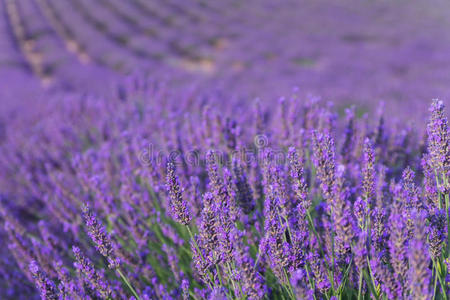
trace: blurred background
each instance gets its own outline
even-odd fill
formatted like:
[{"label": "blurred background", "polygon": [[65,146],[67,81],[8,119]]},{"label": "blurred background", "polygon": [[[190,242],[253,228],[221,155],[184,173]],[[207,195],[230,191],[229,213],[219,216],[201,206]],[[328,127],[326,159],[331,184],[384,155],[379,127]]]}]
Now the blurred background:
[{"label": "blurred background", "polygon": [[386,103],[387,109],[398,117],[414,118],[424,115],[431,98],[449,99],[450,89],[450,2],[442,0],[422,1],[332,1],[255,0],[239,1],[171,0],[157,1],[135,0],[0,0],[0,113],[10,115],[14,112],[19,115],[24,106],[29,106],[61,92],[88,94],[106,97],[116,91],[115,85],[127,76],[139,76],[167,82],[174,86],[219,92],[228,97],[240,96],[245,101],[258,97],[264,100],[289,94],[295,86],[301,95],[319,96],[340,105],[356,104],[361,111],[368,111],[382,100]]}]

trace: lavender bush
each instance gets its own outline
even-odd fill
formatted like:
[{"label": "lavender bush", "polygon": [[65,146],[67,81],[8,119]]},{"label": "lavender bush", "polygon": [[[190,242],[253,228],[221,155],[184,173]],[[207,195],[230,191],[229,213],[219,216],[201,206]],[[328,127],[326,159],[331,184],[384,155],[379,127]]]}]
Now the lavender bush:
[{"label": "lavender bush", "polygon": [[[22,130],[22,136],[7,135],[1,144],[2,230],[2,269],[1,294],[8,298],[79,299],[359,299],[447,299],[449,287],[448,264],[449,193],[448,178],[450,155],[448,126],[442,100],[432,100],[427,128],[387,124],[381,111],[375,123],[366,116],[357,117],[351,107],[343,117],[335,113],[332,107],[314,99],[301,99],[295,94],[272,107],[263,107],[257,100],[252,108],[226,104],[220,112],[201,97],[189,99],[189,111],[176,96],[165,93],[165,88],[146,91],[150,98],[142,97],[143,88],[128,88],[123,96],[109,99],[79,98],[50,103],[56,116],[41,121],[36,130]],[[157,107],[151,103],[167,103]]]}]

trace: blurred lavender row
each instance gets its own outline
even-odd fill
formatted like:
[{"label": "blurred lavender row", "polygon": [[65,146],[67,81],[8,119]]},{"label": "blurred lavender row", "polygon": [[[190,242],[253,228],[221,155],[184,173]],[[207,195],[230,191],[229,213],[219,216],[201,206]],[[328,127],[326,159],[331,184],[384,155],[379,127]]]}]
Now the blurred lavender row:
[{"label": "blurred lavender row", "polygon": [[53,0],[2,0],[0,7],[0,66],[2,99],[9,102],[32,103],[35,98],[45,98],[41,90],[92,92],[108,96],[112,87],[123,75],[137,72],[153,79],[169,79],[179,85],[219,91],[229,96],[272,98],[288,94],[292,87],[298,86],[303,96],[311,94],[335,101],[338,105],[361,103],[361,109],[374,109],[379,101],[385,101],[388,109],[403,110],[403,103],[408,102],[407,116],[424,117],[428,100],[436,97],[448,99],[450,37],[447,32],[449,5],[447,1],[437,0],[425,3],[421,1],[343,1],[331,4],[327,1],[238,1],[230,0],[217,2],[192,0],[184,1],[171,0],[158,3],[153,1],[133,0],[128,1],[106,0],[92,2],[84,0],[57,1]]}]

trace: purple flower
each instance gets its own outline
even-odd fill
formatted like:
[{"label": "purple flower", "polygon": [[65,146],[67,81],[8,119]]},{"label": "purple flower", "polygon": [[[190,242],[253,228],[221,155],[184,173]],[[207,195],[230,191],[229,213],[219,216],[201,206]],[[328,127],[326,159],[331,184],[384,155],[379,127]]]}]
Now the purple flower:
[{"label": "purple flower", "polygon": [[224,183],[226,190],[225,201],[222,202],[222,209],[226,211],[222,214],[227,218],[229,222],[236,222],[240,218],[241,212],[236,201],[238,192],[236,186],[236,181],[233,177],[232,173],[226,168],[224,168]]},{"label": "purple flower", "polygon": [[314,163],[317,170],[317,177],[320,183],[320,187],[322,191],[323,197],[329,205],[333,200],[333,189],[335,182],[335,150],[334,141],[332,137],[327,133],[320,133],[314,130],[313,135],[313,143]]},{"label": "purple flower", "polygon": [[289,147],[288,157],[290,165],[290,174],[293,181],[293,188],[296,195],[298,199],[298,203],[307,211],[311,205],[311,201],[308,196],[308,189],[302,164],[303,164],[303,159],[300,159],[299,155],[294,147]]},{"label": "purple flower", "polygon": [[110,238],[105,229],[98,219],[94,212],[87,206],[83,206],[83,216],[85,220],[86,225],[88,234],[94,243],[96,248],[108,261],[111,269],[117,268],[119,266],[120,262],[116,255]]},{"label": "purple flower", "polygon": [[448,122],[445,116],[443,100],[434,99],[430,108],[431,115],[427,125],[428,141],[428,153],[430,156],[430,163],[432,167],[438,174],[442,172],[448,172],[450,164],[450,144],[448,128]]},{"label": "purple flower", "polygon": [[441,201],[436,183],[436,177],[433,169],[430,163],[430,157],[427,153],[421,160],[421,164],[423,171],[424,176],[423,185],[423,192],[425,201],[425,205],[432,209],[437,209],[441,207]]},{"label": "purple flower", "polygon": [[58,287],[60,292],[60,296],[64,299],[71,297],[77,296],[81,296],[80,288],[79,287],[76,281],[71,278],[69,271],[66,267],[64,267],[62,262],[61,261],[57,261],[53,263],[54,269],[56,270],[58,279],[60,283],[59,283]]},{"label": "purple flower", "polygon": [[197,277],[199,276],[205,283],[210,282],[211,279],[208,277],[208,273],[213,264],[207,255],[209,252],[205,250],[202,244],[200,239],[196,236],[191,242],[192,262],[193,268],[196,273]]},{"label": "purple flower", "polygon": [[50,280],[47,277],[40,269],[38,265],[35,261],[31,261],[29,265],[29,270],[33,277],[34,277],[35,281],[37,287],[40,292],[42,300],[43,299],[47,299],[54,300],[58,299],[58,294],[54,283]]},{"label": "purple flower", "polygon": [[430,258],[426,239],[427,241],[425,222],[425,214],[417,211],[415,211],[413,217],[415,226],[412,240],[410,241],[408,254],[410,267],[409,271],[408,282],[409,288],[411,295],[414,295],[414,299],[423,299],[423,300],[432,298],[432,291],[430,287],[432,280],[432,273],[430,267]]},{"label": "purple flower", "polygon": [[181,285],[182,294],[183,300],[188,300],[190,299],[189,292],[189,281],[185,279],[183,279]]},{"label": "purple flower", "polygon": [[191,221],[191,217],[189,213],[186,201],[182,198],[182,190],[177,176],[175,173],[175,168],[173,162],[168,162],[167,167],[166,187],[169,194],[170,200],[170,208],[172,217],[178,222],[182,224],[187,226]]},{"label": "purple flower", "polygon": [[388,235],[387,228],[386,222],[387,224],[387,218],[386,211],[384,208],[376,207],[372,210],[371,219],[371,246],[375,251],[375,252],[384,263],[387,259],[387,249]]},{"label": "purple flower", "polygon": [[374,206],[375,202],[375,157],[373,147],[371,142],[367,137],[364,143],[363,172],[362,170],[363,180],[362,186],[363,190],[363,198],[366,202],[366,208],[369,210],[366,215],[370,215],[370,209]]},{"label": "purple flower", "polygon": [[290,280],[292,286],[296,297],[298,299],[311,299],[313,296],[314,292],[310,289],[307,277],[306,271],[303,269],[298,269],[292,273]]},{"label": "purple flower", "polygon": [[237,193],[237,202],[240,206],[242,210],[245,214],[249,214],[253,211],[255,207],[255,203],[253,197],[253,192],[248,182],[246,174],[243,167],[241,166],[241,162],[237,159],[233,159],[233,172],[234,174]]},{"label": "purple flower", "polygon": [[113,293],[110,284],[106,280],[102,274],[95,269],[91,261],[86,257],[83,254],[79,248],[73,245],[72,249],[76,259],[74,265],[76,269],[83,277],[85,281],[89,284],[91,288],[99,294],[102,298],[106,299],[114,294]]},{"label": "purple flower", "polygon": [[289,245],[286,240],[284,235],[285,233],[285,225],[278,211],[278,200],[267,197],[265,202],[265,235],[263,239],[262,244],[266,245],[267,249],[266,255],[270,262],[271,267],[280,282],[285,282],[287,279],[284,273],[287,269],[289,265]]},{"label": "purple flower", "polygon": [[428,218],[429,222],[428,235],[428,240],[429,250],[432,258],[435,260],[439,259],[442,253],[445,244],[446,238],[446,217],[444,211],[436,209],[435,211],[431,212]]},{"label": "purple flower", "polygon": [[352,157],[353,149],[355,145],[355,140],[356,136],[355,129],[356,131],[355,124],[355,108],[353,105],[351,108],[347,108],[345,111],[346,117],[346,125],[344,131],[344,141],[341,150],[341,155],[343,159],[343,162],[346,163],[350,161]]},{"label": "purple flower", "polygon": [[389,218],[390,229],[391,231],[389,242],[389,252],[391,260],[391,264],[395,275],[395,279],[399,284],[400,291],[400,295],[403,295],[405,290],[405,286],[408,269],[408,259],[407,254],[408,244],[407,246],[408,238],[408,232],[407,217],[402,210],[402,208],[398,202],[396,202]]},{"label": "purple flower", "polygon": [[300,204],[297,210],[298,214],[297,219],[290,225],[289,238],[290,236],[289,255],[290,261],[289,266],[289,270],[292,271],[305,266],[308,249],[309,243],[309,232],[308,223],[306,217],[306,210]]},{"label": "purple flower", "polygon": [[266,287],[264,284],[264,280],[255,268],[254,261],[249,254],[249,250],[248,247],[245,247],[242,238],[242,234],[237,228],[233,228],[232,233],[233,250],[233,254],[236,264],[237,270],[238,268],[239,281],[242,285],[243,292],[247,299],[251,300],[255,300],[262,299],[266,292]]},{"label": "purple flower", "polygon": [[345,264],[349,264],[349,257],[351,250],[351,244],[354,236],[353,231],[354,233],[351,211],[351,204],[349,200],[349,193],[348,189],[345,185],[344,178],[345,180],[344,173],[345,169],[343,165],[339,165],[337,169],[336,183],[334,187],[334,197],[332,213],[332,217],[335,234],[335,250],[341,263]]},{"label": "purple flower", "polygon": [[403,198],[404,199],[406,208],[410,210],[413,209],[422,209],[423,206],[419,197],[419,190],[415,183],[415,174],[413,170],[408,166],[403,172],[402,176],[402,180]]},{"label": "purple flower", "polygon": [[213,262],[217,262],[219,258],[218,247],[219,244],[218,233],[219,222],[215,207],[214,197],[212,193],[206,192],[203,198],[203,208],[201,214],[199,229],[199,233],[200,243],[202,247],[207,254],[207,258]]},{"label": "purple flower", "polygon": [[210,180],[209,184],[211,189],[214,193],[220,193],[220,192],[222,188],[222,181],[219,175],[219,170],[218,168],[217,161],[219,158],[219,154],[212,150],[209,150],[206,155],[206,166],[209,180]]},{"label": "purple flower", "polygon": [[237,136],[239,132],[239,128],[237,125],[236,121],[233,120],[229,118],[226,118],[224,130],[223,128],[223,134],[226,144],[227,148],[231,151],[235,150],[237,143]]},{"label": "purple flower", "polygon": [[358,235],[358,239],[355,245],[354,250],[354,257],[355,265],[359,274],[361,274],[365,268],[367,264],[367,258],[368,254],[367,245],[367,233],[364,231],[360,231]]},{"label": "purple flower", "polygon": [[170,269],[172,272],[177,283],[181,283],[182,281],[183,273],[179,268],[179,260],[177,255],[175,249],[165,244],[162,246],[162,250],[166,253],[167,257],[167,259]]},{"label": "purple flower", "polygon": [[224,288],[218,287],[214,287],[210,294],[208,298],[208,300],[227,300],[227,297],[223,289]]},{"label": "purple flower", "polygon": [[331,285],[331,284],[327,276],[327,271],[324,264],[324,259],[320,258],[316,250],[314,250],[314,252],[310,255],[309,260],[311,265],[311,269],[314,277],[314,281],[317,289],[320,293],[325,294],[330,289]]}]

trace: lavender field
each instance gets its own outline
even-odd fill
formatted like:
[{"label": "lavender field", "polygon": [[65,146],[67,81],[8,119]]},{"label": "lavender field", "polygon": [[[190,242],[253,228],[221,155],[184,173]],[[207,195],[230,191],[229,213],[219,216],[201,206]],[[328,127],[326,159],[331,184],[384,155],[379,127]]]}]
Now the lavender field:
[{"label": "lavender field", "polygon": [[0,245],[0,299],[115,299],[154,300],[356,299],[450,299],[450,134],[448,126],[450,91],[450,1],[287,0],[210,1],[200,0],[0,0]]}]

